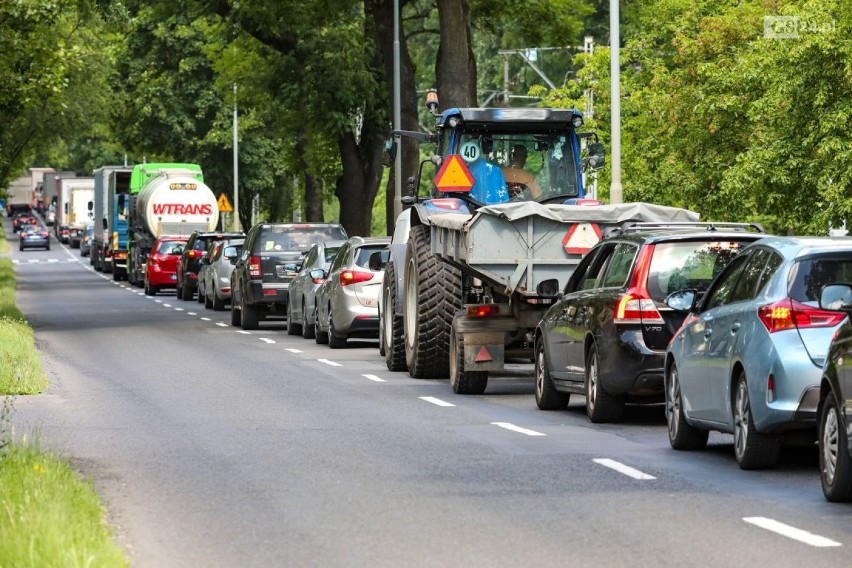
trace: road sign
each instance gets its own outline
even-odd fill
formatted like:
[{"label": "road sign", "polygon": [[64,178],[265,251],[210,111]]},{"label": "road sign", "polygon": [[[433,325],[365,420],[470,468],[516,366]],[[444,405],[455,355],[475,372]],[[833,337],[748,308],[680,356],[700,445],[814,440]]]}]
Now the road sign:
[{"label": "road sign", "polygon": [[460,155],[456,154],[451,154],[446,157],[435,179],[435,184],[438,190],[442,192],[463,192],[470,191],[474,184],[474,179],[465,163]]},{"label": "road sign", "polygon": [[222,193],[219,197],[217,201],[218,209],[221,212],[228,213],[233,211],[233,208],[226,194]]},{"label": "road sign", "polygon": [[567,254],[587,254],[596,243],[601,239],[602,235],[601,231],[597,224],[593,223],[576,223],[571,226],[563,239],[562,244]]}]

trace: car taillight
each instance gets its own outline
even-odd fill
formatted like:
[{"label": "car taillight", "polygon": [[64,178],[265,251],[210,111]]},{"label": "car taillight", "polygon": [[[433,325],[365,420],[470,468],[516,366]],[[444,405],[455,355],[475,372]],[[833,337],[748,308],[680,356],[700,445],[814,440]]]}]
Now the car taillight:
[{"label": "car taillight", "polygon": [[828,311],[809,306],[790,298],[786,298],[775,303],[758,307],[758,317],[770,333],[796,328],[832,327],[840,323],[847,315],[843,312]]},{"label": "car taillight", "polygon": [[637,324],[650,323],[658,324],[665,323],[651,298],[646,285],[655,245],[646,245],[640,250],[632,276],[629,283],[627,292],[620,298],[615,307],[613,323],[618,324]]},{"label": "car taillight", "polygon": [[317,285],[322,284],[325,280],[325,278],[316,278],[312,277],[311,279],[312,283]]},{"label": "car taillight", "polygon": [[249,277],[252,279],[260,279],[262,276],[261,261],[259,256],[251,256],[249,260]]},{"label": "car taillight", "polygon": [[197,251],[193,249],[193,250],[188,251],[188,258],[193,259],[197,258],[201,256],[200,251]]},{"label": "car taillight", "polygon": [[339,281],[341,286],[345,286],[357,283],[368,281],[373,278],[373,273],[371,272],[351,270],[341,271],[339,275]]}]

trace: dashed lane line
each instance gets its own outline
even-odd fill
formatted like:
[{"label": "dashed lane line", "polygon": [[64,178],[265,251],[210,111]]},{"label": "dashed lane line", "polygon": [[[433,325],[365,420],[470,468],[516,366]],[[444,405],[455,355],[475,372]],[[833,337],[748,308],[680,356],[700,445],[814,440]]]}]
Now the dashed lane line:
[{"label": "dashed lane line", "polygon": [[546,436],[546,434],[532,430],[520,427],[516,425],[510,423],[502,422],[492,422],[491,424],[505,429],[523,434],[530,436]]},{"label": "dashed lane line", "polygon": [[426,396],[428,397],[418,397],[422,400],[438,406],[445,407],[454,407],[455,405],[451,403],[442,400],[434,397]]},{"label": "dashed lane line", "polygon": [[272,344],[276,343],[273,339],[261,337],[260,340],[268,344]]},{"label": "dashed lane line", "polygon": [[228,324],[226,324],[222,322],[216,322],[215,325],[221,327],[229,327]]},{"label": "dashed lane line", "polygon": [[814,547],[835,547],[842,546],[842,544],[832,540],[785,524],[765,517],[743,517],[744,521],[764,529]]},{"label": "dashed lane line", "polygon": [[[242,330],[238,330],[235,332],[246,335],[250,335],[252,334],[248,331]],[[223,327],[228,327],[227,324],[222,324]],[[218,323],[217,325],[219,325]]]},{"label": "dashed lane line", "polygon": [[636,469],[611,459],[604,458],[593,459],[594,462],[614,470],[625,475],[638,480],[652,480],[656,479],[655,477],[640,471]]},{"label": "dashed lane line", "polygon": [[332,366],[340,367],[344,365],[341,364],[327,359],[318,359],[319,362]]},{"label": "dashed lane line", "polygon": [[302,353],[303,351],[293,348],[288,348],[284,350],[295,354]]},{"label": "dashed lane line", "polygon": [[378,382],[387,382],[387,381],[376,376],[371,374],[363,374],[361,375],[371,381]]}]

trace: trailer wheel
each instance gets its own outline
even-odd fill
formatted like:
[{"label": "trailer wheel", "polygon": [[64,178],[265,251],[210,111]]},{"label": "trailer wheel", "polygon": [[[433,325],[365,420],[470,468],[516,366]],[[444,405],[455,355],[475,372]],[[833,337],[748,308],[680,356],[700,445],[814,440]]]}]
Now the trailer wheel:
[{"label": "trailer wheel", "polygon": [[404,323],[403,318],[394,314],[397,295],[397,282],[394,264],[388,263],[384,277],[385,283],[383,291],[382,333],[380,340],[384,348],[384,354],[388,371],[406,371],[406,357],[405,340],[403,332]]},{"label": "trailer wheel", "polygon": [[430,227],[419,225],[411,228],[407,248],[407,263],[405,268],[404,297],[404,323],[406,362],[410,376],[417,378],[427,378],[446,377],[449,373],[449,339],[453,316],[461,307],[461,276],[458,270],[442,262],[430,252]]},{"label": "trailer wheel", "polygon": [[465,371],[464,366],[464,342],[463,335],[458,333],[453,326],[450,333],[450,350],[453,355],[449,363],[450,383],[455,394],[482,394],[486,390],[488,379],[488,371]]}]

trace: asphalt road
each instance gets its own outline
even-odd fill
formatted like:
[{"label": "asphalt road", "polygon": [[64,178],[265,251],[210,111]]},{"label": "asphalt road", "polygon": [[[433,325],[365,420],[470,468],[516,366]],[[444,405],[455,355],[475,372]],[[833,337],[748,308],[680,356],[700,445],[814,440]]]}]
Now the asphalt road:
[{"label": "asphalt road", "polygon": [[17,251],[16,237],[7,230],[18,279],[18,305],[35,327],[37,345],[52,383],[46,394],[14,400],[16,435],[37,432],[42,444],[69,458],[94,483],[109,512],[109,519],[135,567],[360,566],[380,567],[651,566],[849,566],[852,562],[852,507],[826,503],[820,490],[815,447],[785,449],[779,468],[765,472],[741,472],[734,461],[731,436],[713,435],[707,451],[684,453],[669,448],[661,407],[629,407],[624,424],[593,426],[584,415],[582,397],[576,397],[567,411],[541,412],[535,406],[531,368],[520,365],[492,381],[483,396],[455,396],[446,380],[416,380],[387,370],[374,342],[362,340],[341,351],[287,334],[283,323],[264,323],[250,334],[229,326],[228,312],[206,311],[200,303],[179,301],[169,291],[151,300],[137,289],[93,271],[77,251],[55,245],[51,251]]}]

